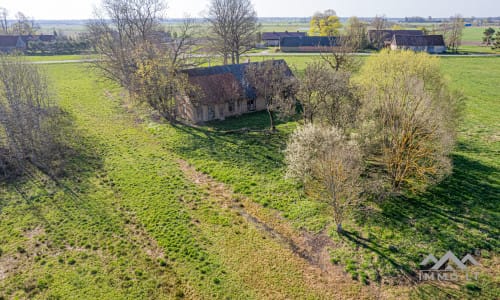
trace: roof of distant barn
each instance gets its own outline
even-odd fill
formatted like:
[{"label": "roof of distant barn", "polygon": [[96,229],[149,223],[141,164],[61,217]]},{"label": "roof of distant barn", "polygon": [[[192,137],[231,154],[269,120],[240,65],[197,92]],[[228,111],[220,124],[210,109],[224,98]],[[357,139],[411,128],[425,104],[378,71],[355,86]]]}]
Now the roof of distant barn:
[{"label": "roof of distant barn", "polygon": [[0,47],[16,47],[19,37],[18,35],[0,35]]},{"label": "roof of distant barn", "polygon": [[287,32],[263,32],[262,35],[262,40],[279,40],[284,37],[301,37],[306,36],[306,33],[304,32],[291,32],[285,31]]},{"label": "roof of distant barn", "polygon": [[422,47],[441,46],[445,46],[444,39],[442,35],[429,35],[421,36],[399,35],[394,35],[393,41],[399,46],[409,46]]},{"label": "roof of distant barn", "polygon": [[285,37],[281,38],[280,43],[280,47],[328,47],[337,46],[341,38],[337,37],[315,36],[305,36],[303,37]]}]

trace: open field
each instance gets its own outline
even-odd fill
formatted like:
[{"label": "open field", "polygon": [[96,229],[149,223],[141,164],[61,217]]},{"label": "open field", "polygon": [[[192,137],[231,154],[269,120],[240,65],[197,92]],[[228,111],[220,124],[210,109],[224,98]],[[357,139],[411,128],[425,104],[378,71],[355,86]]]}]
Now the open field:
[{"label": "open field", "polygon": [[[485,26],[487,27],[468,27],[464,28],[462,39],[463,37],[463,42],[482,42],[483,35],[484,31],[490,26]],[[494,31],[500,30],[500,27],[493,27],[495,26],[491,27],[496,30]]]},{"label": "open field", "polygon": [[38,62],[43,61],[41,62],[60,61],[83,60],[88,59],[93,57],[94,56],[86,55],[82,55],[76,54],[78,55],[54,55],[38,56],[40,55],[34,56],[25,56],[25,60],[32,62]]},{"label": "open field", "polygon": [[[500,58],[450,58],[442,58],[443,71],[448,75],[452,86],[463,91],[467,97],[467,108],[457,148],[453,154],[455,170],[452,176],[425,194],[405,199],[392,199],[383,203],[366,203],[366,209],[354,216],[346,225],[347,235],[339,236],[330,228],[331,213],[327,205],[307,199],[299,186],[284,179],[283,151],[288,134],[297,126],[296,122],[279,123],[279,134],[265,135],[258,133],[227,135],[219,131],[245,127],[266,128],[267,114],[260,113],[195,128],[162,124],[147,110],[130,105],[114,85],[101,81],[83,64],[49,65],[46,69],[55,87],[61,106],[68,112],[73,156],[64,179],[55,181],[35,170],[28,178],[0,184],[0,298],[77,299],[175,299],[310,299],[415,298],[422,299],[457,298],[493,299],[498,293],[498,239],[500,224],[500,91],[497,86],[500,75]],[[440,256],[449,249],[460,256],[476,249],[482,250],[480,281],[451,285],[392,285],[400,282],[394,275],[415,272],[421,259],[430,252]],[[294,56],[284,58],[300,72],[307,62],[318,57]],[[312,236],[327,238],[330,251],[319,243],[312,243],[311,250],[305,246]],[[327,250],[326,261],[317,262],[314,252]]]}]

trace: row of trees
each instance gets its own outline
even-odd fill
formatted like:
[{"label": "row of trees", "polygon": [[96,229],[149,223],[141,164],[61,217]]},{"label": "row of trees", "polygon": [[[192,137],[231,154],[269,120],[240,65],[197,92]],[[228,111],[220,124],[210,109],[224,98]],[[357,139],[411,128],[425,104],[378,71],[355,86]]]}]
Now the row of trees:
[{"label": "row of trees", "polygon": [[91,46],[89,40],[82,36],[77,38],[73,38],[61,37],[59,36],[55,42],[30,41],[25,53],[31,55],[65,55],[85,53],[91,50]]},{"label": "row of trees", "polygon": [[353,77],[350,67],[332,68],[327,62],[319,61],[308,64],[298,88],[298,96],[303,107],[304,124],[291,135],[286,151],[287,175],[303,184],[309,194],[329,202],[333,208],[338,231],[342,232],[342,221],[352,205],[368,198],[381,200],[388,196],[422,191],[441,180],[452,171],[449,155],[455,142],[457,123],[460,118],[463,97],[449,90],[440,70],[438,58],[421,53],[383,51],[380,55],[369,58],[357,75]]}]

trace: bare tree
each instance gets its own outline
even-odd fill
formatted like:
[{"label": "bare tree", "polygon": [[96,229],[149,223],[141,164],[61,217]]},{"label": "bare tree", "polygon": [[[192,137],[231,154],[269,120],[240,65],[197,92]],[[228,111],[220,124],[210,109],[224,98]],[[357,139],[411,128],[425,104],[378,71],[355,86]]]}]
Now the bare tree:
[{"label": "bare tree", "polygon": [[351,72],[355,71],[360,67],[361,63],[360,59],[352,53],[356,51],[355,42],[351,36],[342,36],[340,37],[330,37],[330,42],[331,46],[329,52],[320,52],[321,57],[333,70],[338,71],[346,71]]},{"label": "bare tree", "polygon": [[230,16],[228,10],[228,1],[221,0],[217,0],[212,2],[209,10],[209,14],[207,18],[210,25],[210,46],[212,51],[219,54],[223,57],[223,63],[227,64],[232,52],[230,33]]},{"label": "bare tree", "polygon": [[[126,88],[130,87],[133,75],[137,69],[137,62],[134,60],[156,52],[144,47],[158,45],[158,33],[162,32],[159,22],[160,18],[164,16],[166,8],[166,4],[161,0],[103,0],[100,9],[95,11],[95,19],[87,25],[89,33],[93,46],[101,57],[95,65],[105,76],[117,82]],[[136,54],[139,49],[146,52],[142,55]]]},{"label": "bare tree", "polygon": [[[186,75],[178,71],[177,67],[173,64],[176,62],[168,56],[162,55],[158,53],[153,53],[147,58],[137,59],[137,70],[133,73],[130,91],[139,101],[148,103],[154,109],[163,117],[171,122],[175,122],[178,117],[178,113],[177,108],[178,98],[184,95],[188,95],[191,91]],[[145,46],[150,51],[160,51],[153,47]],[[142,55],[144,50],[140,50],[137,55]]]},{"label": "bare tree", "polygon": [[384,15],[380,16],[376,15],[378,16],[375,16],[371,23],[371,27],[375,30],[374,34],[370,37],[370,41],[377,49],[381,49],[384,45],[384,41],[385,35],[383,31],[383,30],[388,28],[388,22]]},{"label": "bare tree", "polygon": [[299,82],[300,83],[297,96],[301,103],[304,122],[314,123],[321,113],[324,112],[324,107],[330,96],[331,86],[330,79],[332,75],[333,71],[322,62],[320,61],[313,61],[315,62],[308,63],[304,71],[304,73]]},{"label": "bare tree", "polygon": [[270,127],[271,131],[275,131],[275,121],[276,117],[282,117],[291,115],[295,113],[296,100],[295,99],[296,81],[291,71],[282,59],[277,61],[266,61],[248,66],[245,77],[250,85],[254,88],[257,97],[263,97],[266,103],[266,107],[270,120]]},{"label": "bare tree", "polygon": [[11,57],[0,54],[0,170],[7,176],[11,170],[24,172],[28,164],[32,164],[48,172],[52,169],[49,164],[58,154],[58,128],[57,123],[60,112],[53,102],[48,88],[47,79],[35,65],[28,64],[19,57]]},{"label": "bare tree", "polygon": [[307,191],[313,195],[318,195],[332,206],[334,213],[334,218],[339,234],[343,230],[342,225],[346,215],[359,198],[360,186],[360,178],[362,171],[362,160],[361,153],[357,144],[346,137],[341,130],[334,127],[324,127],[312,124],[308,124],[303,127],[298,128],[290,137],[285,154],[287,165],[287,177],[301,181],[305,186]]},{"label": "bare tree", "polygon": [[363,49],[368,45],[367,36],[367,24],[361,21],[356,17],[354,16],[348,19],[347,24],[345,28],[345,32],[344,36],[347,37],[347,40],[350,44],[351,48],[355,51]]},{"label": "bare tree", "polygon": [[300,79],[300,83],[297,96],[302,105],[304,121],[312,123],[317,122],[324,123],[336,126],[340,128],[347,128],[353,125],[355,121],[360,102],[350,82],[350,73],[343,71],[336,71],[323,61],[315,61],[307,65],[303,75]]},{"label": "bare tree", "polygon": [[9,26],[7,18],[8,16],[8,12],[6,8],[0,7],[0,29],[2,33],[7,34],[9,31]]},{"label": "bare tree", "polygon": [[16,21],[12,26],[12,33],[18,34],[21,35],[31,35],[36,34],[36,33],[39,29],[39,25],[35,23],[34,19],[29,18],[21,12],[16,13]]},{"label": "bare tree", "polygon": [[459,15],[454,15],[456,16],[451,17],[449,23],[446,23],[441,26],[443,36],[445,37],[446,44],[449,49],[456,53],[461,45],[463,32],[464,22],[463,18]]},{"label": "bare tree", "polygon": [[257,19],[257,15],[250,0],[212,0],[209,9],[207,19],[210,25],[212,47],[223,56],[225,64],[231,56],[232,64],[239,63],[241,55],[253,47],[258,30]]},{"label": "bare tree", "polygon": [[176,32],[175,37],[165,45],[166,53],[175,69],[185,69],[185,68],[198,66],[204,63],[205,59],[194,54],[198,49],[195,37],[199,32],[199,27],[194,19],[186,15],[183,21]]}]

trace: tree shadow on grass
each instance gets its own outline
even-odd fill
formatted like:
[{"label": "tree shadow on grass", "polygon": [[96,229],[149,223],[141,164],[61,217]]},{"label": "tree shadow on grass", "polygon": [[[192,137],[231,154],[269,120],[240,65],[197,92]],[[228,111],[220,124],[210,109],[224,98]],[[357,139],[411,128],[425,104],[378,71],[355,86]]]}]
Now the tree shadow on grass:
[{"label": "tree shadow on grass", "polygon": [[[47,154],[43,165],[38,165],[28,162],[22,170],[14,173],[9,176],[2,179],[5,189],[12,188],[20,194],[29,205],[35,203],[40,199],[48,195],[51,196],[51,192],[45,190],[55,188],[63,191],[73,199],[76,200],[79,198],[78,191],[74,191],[76,186],[80,190],[84,190],[89,183],[89,178],[93,177],[102,168],[103,164],[102,157],[97,153],[101,152],[96,148],[97,142],[80,134],[74,123],[74,118],[69,114],[62,111],[57,121],[57,135],[56,142],[52,148],[52,152]],[[35,194],[27,193],[24,190],[25,185],[27,189],[33,186],[46,191]],[[0,201],[0,214],[3,206],[7,205],[7,201]]]},{"label": "tree shadow on grass", "polygon": [[[369,249],[396,266],[408,271],[412,262],[415,266],[429,253],[440,255],[449,250],[460,256],[479,250],[498,251],[499,247],[500,220],[499,216],[500,194],[498,182],[499,169],[493,166],[489,166],[465,156],[457,154],[453,156],[454,168],[453,174],[439,184],[420,195],[390,198],[379,204],[380,210],[366,213],[358,212],[355,217],[358,224],[371,232],[371,237],[368,243],[364,241],[357,235],[349,235],[348,239]],[[387,246],[395,244],[395,248]],[[418,249],[415,245],[421,245]]]},{"label": "tree shadow on grass", "polygon": [[223,130],[232,130],[244,128],[249,128],[259,130],[268,128],[268,124],[267,115],[261,112],[243,116],[239,119],[229,119],[223,122],[213,122],[201,127],[196,127],[181,125],[174,126],[181,134],[173,145],[173,150],[182,156],[188,158],[219,162],[233,164],[235,168],[248,170],[254,174],[268,173],[279,168],[284,167],[282,150],[285,148],[288,132],[284,132],[280,131],[272,134],[268,134],[261,132],[254,132],[230,134],[223,133]]},{"label": "tree shadow on grass", "polygon": [[406,265],[400,263],[396,260],[387,255],[383,248],[368,239],[362,237],[358,234],[354,232],[344,231],[342,233],[343,236],[352,242],[361,247],[377,254],[382,258],[389,262],[395,269],[400,270],[405,274],[409,275],[414,276],[415,274],[414,270],[413,270]]}]

